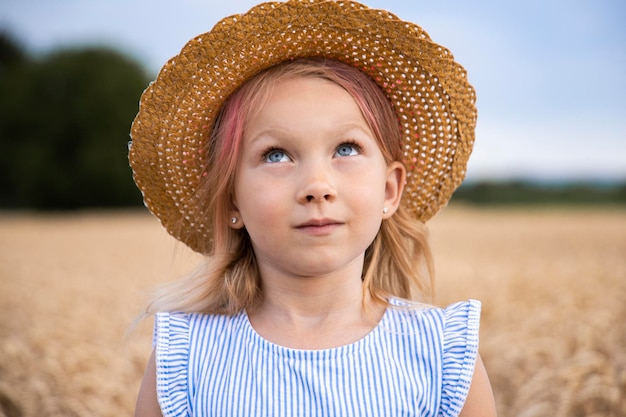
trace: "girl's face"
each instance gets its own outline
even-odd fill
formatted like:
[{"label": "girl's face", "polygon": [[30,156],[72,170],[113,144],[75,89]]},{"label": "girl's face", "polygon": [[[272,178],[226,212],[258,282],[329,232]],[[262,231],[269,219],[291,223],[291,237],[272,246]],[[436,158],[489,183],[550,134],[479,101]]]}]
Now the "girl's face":
[{"label": "girl's face", "polygon": [[403,166],[397,161],[387,165],[374,137],[354,100],[344,89],[329,81],[310,76],[278,80],[266,104],[245,124],[241,153],[235,179],[235,210],[232,215],[242,220],[235,227],[245,226],[250,236],[261,275],[273,274],[301,277],[358,271],[360,277],[365,251],[378,232],[382,219],[393,214],[399,203],[405,174]]}]

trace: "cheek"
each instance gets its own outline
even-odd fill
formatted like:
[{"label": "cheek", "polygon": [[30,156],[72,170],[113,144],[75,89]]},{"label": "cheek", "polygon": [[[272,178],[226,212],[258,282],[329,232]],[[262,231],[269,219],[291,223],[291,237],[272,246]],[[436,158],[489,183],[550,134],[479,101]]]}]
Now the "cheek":
[{"label": "cheek", "polygon": [[264,180],[257,176],[248,175],[235,182],[235,196],[237,207],[245,223],[248,228],[253,227],[253,222],[260,222],[268,225],[281,215],[281,203],[284,199],[278,194],[284,194],[282,187],[274,186],[266,180]]},{"label": "cheek", "polygon": [[285,221],[289,214],[287,208],[269,194],[261,192],[256,194],[251,198],[246,199],[247,203],[242,207],[240,211],[244,226],[251,240],[255,252],[258,256],[270,248],[275,248],[283,239],[286,225]]},{"label": "cheek", "polygon": [[385,196],[386,178],[386,172],[379,167],[365,166],[362,170],[357,170],[352,174],[347,182],[348,187],[346,187],[344,191],[350,193],[353,198],[360,199],[368,201],[370,205],[379,202],[382,204]]}]

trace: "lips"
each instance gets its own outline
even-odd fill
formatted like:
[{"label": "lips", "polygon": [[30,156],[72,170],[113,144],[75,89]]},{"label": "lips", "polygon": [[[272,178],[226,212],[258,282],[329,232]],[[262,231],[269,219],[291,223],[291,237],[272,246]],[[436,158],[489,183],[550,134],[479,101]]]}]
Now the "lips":
[{"label": "lips", "polygon": [[322,218],[324,219],[312,219],[305,222],[297,226],[296,225],[296,229],[314,234],[326,234],[331,232],[343,224],[342,222],[332,219]]},{"label": "lips", "polygon": [[298,228],[309,227],[322,227],[330,225],[336,225],[341,224],[341,222],[331,219],[313,219],[308,221],[297,226]]}]

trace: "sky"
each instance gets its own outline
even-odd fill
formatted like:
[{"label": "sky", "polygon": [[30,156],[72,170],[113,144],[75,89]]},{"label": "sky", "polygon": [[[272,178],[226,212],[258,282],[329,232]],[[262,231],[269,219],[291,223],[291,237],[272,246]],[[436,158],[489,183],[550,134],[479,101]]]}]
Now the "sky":
[{"label": "sky", "polygon": [[[441,0],[436,2],[417,0],[363,0],[369,7],[385,9],[424,28],[434,41],[450,49],[458,62],[467,69],[469,81],[477,90],[478,123],[474,150],[469,162],[467,177],[472,180],[523,179],[541,181],[582,181],[626,180],[626,3],[622,0]],[[162,65],[179,51],[190,38],[210,30],[222,17],[246,11],[258,2],[245,0],[0,0],[0,30],[6,30],[33,54],[46,54],[56,48],[97,45],[112,46],[133,57],[155,76]]]}]

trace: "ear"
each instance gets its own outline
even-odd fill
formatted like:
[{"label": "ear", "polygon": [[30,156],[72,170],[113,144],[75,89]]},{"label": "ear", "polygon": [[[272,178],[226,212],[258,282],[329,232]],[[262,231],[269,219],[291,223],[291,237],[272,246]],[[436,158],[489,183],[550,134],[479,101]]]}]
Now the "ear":
[{"label": "ear", "polygon": [[383,214],[383,219],[386,219],[392,216],[398,208],[401,202],[402,194],[406,180],[406,169],[402,163],[398,161],[394,161],[387,167],[387,179],[385,185],[385,200],[384,205],[387,209],[386,213]]}]

